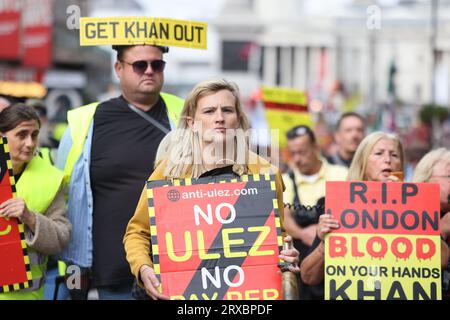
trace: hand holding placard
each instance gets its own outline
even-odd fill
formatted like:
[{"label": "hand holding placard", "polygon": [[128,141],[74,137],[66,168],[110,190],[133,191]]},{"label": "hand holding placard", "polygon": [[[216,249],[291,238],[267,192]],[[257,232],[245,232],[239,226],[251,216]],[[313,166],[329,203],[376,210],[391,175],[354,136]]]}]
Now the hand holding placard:
[{"label": "hand holding placard", "polygon": [[332,217],[330,213],[324,213],[326,214],[322,214],[319,218],[319,222],[317,228],[317,235],[321,241],[323,241],[325,235],[335,229],[339,228],[339,221]]},{"label": "hand holding placard", "polygon": [[284,260],[285,263],[281,265],[282,271],[288,271],[288,270],[294,273],[298,273],[300,272],[299,263],[299,252],[292,245],[292,237],[287,235],[284,239],[284,247],[279,256],[280,259]]},{"label": "hand holding placard", "polygon": [[154,272],[153,268],[147,265],[143,265],[140,269],[140,275],[142,282],[143,282],[146,293],[154,300],[167,300],[170,298],[167,296],[162,294],[158,291],[160,288],[160,284]]}]

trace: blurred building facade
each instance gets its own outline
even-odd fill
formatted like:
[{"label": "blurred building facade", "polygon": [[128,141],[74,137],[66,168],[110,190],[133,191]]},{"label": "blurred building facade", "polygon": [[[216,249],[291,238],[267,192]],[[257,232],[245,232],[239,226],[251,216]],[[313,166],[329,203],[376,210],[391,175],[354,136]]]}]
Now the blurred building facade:
[{"label": "blurred building facade", "polygon": [[271,86],[281,86],[307,90],[312,98],[325,102],[339,89],[347,95],[359,95],[361,108],[371,110],[377,104],[395,99],[410,104],[422,104],[434,101],[448,105],[450,98],[449,82],[450,66],[450,1],[444,0],[436,1],[437,5],[434,15],[437,27],[433,31],[433,18],[432,1],[400,1],[395,5],[386,6],[380,5],[374,6],[372,1],[357,0],[350,1],[339,10],[331,8],[328,13],[325,0],[321,15],[308,12],[308,0],[227,0],[218,18],[217,25],[221,38],[222,70],[226,76],[237,79],[242,88],[247,92],[258,83]]},{"label": "blurred building facade", "polygon": [[[0,81],[7,81],[13,83],[40,83],[48,90],[44,97],[47,108],[47,113],[50,120],[56,122],[66,121],[66,110],[82,105],[86,101],[90,101],[96,92],[105,90],[110,80],[110,55],[95,47],[88,48],[79,46],[79,32],[75,26],[80,16],[84,16],[89,14],[88,0],[22,0],[18,1],[0,0],[0,42],[2,42],[0,50]],[[15,96],[18,100],[30,97],[26,91]]]}]

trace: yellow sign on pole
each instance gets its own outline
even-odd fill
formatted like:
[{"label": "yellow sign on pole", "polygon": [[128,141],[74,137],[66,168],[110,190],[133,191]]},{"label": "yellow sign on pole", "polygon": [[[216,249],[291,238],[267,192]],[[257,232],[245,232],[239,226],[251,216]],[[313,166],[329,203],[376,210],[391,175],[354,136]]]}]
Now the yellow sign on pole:
[{"label": "yellow sign on pole", "polygon": [[306,107],[308,103],[308,98],[306,93],[302,91],[291,89],[286,88],[282,88],[272,87],[274,88],[267,87],[263,87],[262,90],[263,102],[270,102],[282,104],[296,105],[300,107]]},{"label": "yellow sign on pole", "polygon": [[308,98],[306,92],[291,89],[275,87],[271,88],[267,87],[262,87],[262,100],[264,104],[266,117],[270,128],[279,130],[280,147],[283,148],[287,145],[286,133],[293,127],[299,125],[305,125],[313,128],[314,124],[313,120],[308,110]]},{"label": "yellow sign on pole", "polygon": [[102,18],[82,17],[80,20],[80,46],[86,46],[109,45],[137,45],[141,44],[167,46],[174,46],[198,49],[207,49],[207,23],[160,18],[138,17],[112,17]]}]

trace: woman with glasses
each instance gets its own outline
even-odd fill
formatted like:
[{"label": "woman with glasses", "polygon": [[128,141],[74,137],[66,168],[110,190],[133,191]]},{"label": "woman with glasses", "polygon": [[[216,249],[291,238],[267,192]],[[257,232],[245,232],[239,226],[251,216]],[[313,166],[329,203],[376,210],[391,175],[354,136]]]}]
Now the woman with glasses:
[{"label": "woman with glasses", "polygon": [[[200,83],[191,92],[186,99],[177,131],[173,133],[174,137],[170,144],[164,143],[166,157],[163,156],[149,180],[158,180],[180,178],[189,178],[210,177],[218,174],[233,177],[238,177],[244,174],[260,174],[267,173],[276,174],[276,189],[279,209],[283,207],[283,182],[277,169],[261,158],[248,150],[248,144],[244,135],[240,136],[232,134],[236,129],[248,130],[249,126],[247,118],[242,109],[239,97],[238,89],[235,85],[224,80],[214,80]],[[133,218],[129,222],[124,239],[124,243],[128,262],[140,286],[145,288],[148,295],[153,299],[168,299],[169,297],[158,292],[159,284],[154,272],[151,256],[150,229],[148,215],[148,209],[147,190],[144,188]],[[294,249],[282,251],[281,259],[294,264],[290,268],[291,272],[298,269],[298,252]],[[286,237],[284,241],[291,241],[290,237]],[[284,217],[281,212],[281,222]],[[206,150],[215,150],[207,153]]]}]

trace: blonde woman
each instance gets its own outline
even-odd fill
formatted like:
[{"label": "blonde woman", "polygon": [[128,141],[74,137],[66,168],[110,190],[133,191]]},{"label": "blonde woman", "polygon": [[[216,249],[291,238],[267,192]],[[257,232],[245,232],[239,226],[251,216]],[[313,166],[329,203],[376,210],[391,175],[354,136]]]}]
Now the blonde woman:
[{"label": "blonde woman", "polygon": [[[359,146],[356,152],[351,166],[350,167],[347,179],[349,181],[401,181],[393,173],[402,171],[404,166],[404,154],[403,145],[396,135],[382,132],[374,132],[366,137]],[[302,280],[309,285],[316,285],[323,283],[324,275],[324,235],[339,227],[338,221],[327,214],[322,214],[319,219],[319,223],[317,229],[317,235],[311,248],[311,252],[303,261],[300,269]]]},{"label": "blonde woman", "polygon": [[441,220],[441,236],[443,241],[441,241],[441,264],[442,268],[446,268],[449,260],[449,248],[445,241],[449,241],[450,231],[450,201],[449,203],[450,195],[450,150],[444,148],[441,148],[428,152],[419,162],[414,171],[413,178],[413,182],[427,182],[438,183],[440,186],[440,198]]},{"label": "blonde woman", "polygon": [[400,179],[391,173],[400,172],[403,170],[405,157],[403,145],[396,135],[378,131],[367,136],[361,143],[356,152],[351,166],[350,167],[347,179],[349,181],[399,181]]},{"label": "blonde woman", "polygon": [[[244,132],[249,129],[248,121],[244,113],[240,102],[238,89],[235,85],[224,80],[214,80],[200,83],[191,92],[185,101],[178,128],[175,132],[171,133],[170,142],[168,136],[158,151],[157,167],[148,180],[156,180],[178,178],[197,178],[219,174],[223,175],[238,176],[245,174],[276,173],[276,184],[278,207],[283,208],[282,194],[284,187],[281,177],[277,169],[255,154],[250,152],[248,146]],[[128,262],[140,286],[145,288],[148,295],[153,299],[169,299],[157,291],[159,284],[152,268],[150,234],[146,188],[144,188],[133,218],[129,222],[124,239],[124,243]],[[292,263],[291,271],[298,269],[298,253],[295,249],[282,251],[281,259]],[[291,241],[288,236],[284,241]],[[283,217],[281,212],[281,222]]]}]

